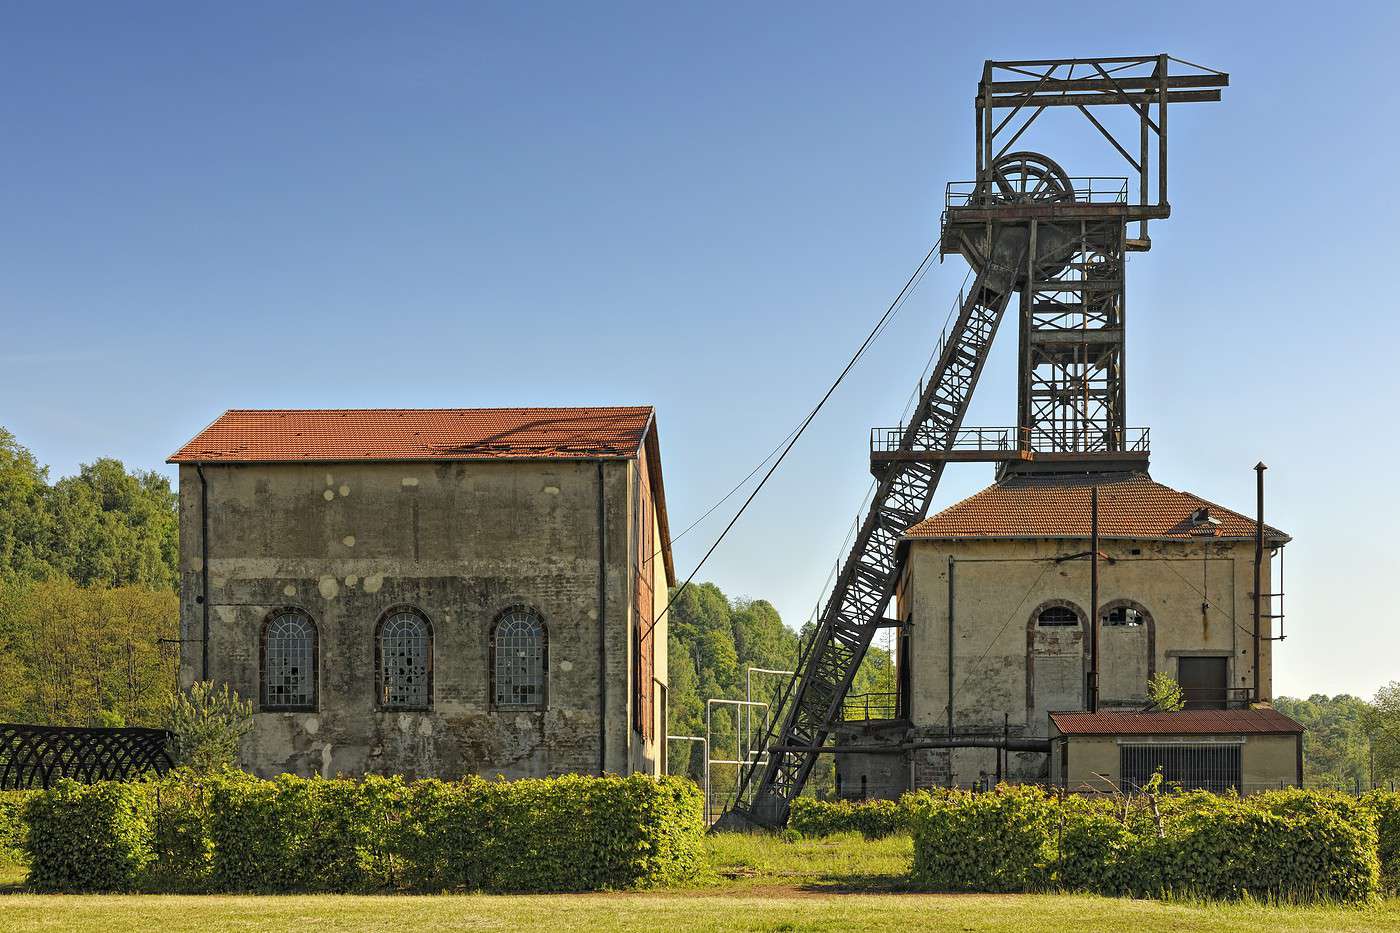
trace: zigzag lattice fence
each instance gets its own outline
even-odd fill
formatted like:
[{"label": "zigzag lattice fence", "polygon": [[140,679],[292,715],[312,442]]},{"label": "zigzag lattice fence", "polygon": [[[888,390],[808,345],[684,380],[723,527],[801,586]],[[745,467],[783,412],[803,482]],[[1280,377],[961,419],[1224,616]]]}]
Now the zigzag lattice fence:
[{"label": "zigzag lattice fence", "polygon": [[64,777],[87,783],[105,780],[124,780],[136,778],[150,772],[163,773],[174,765],[169,753],[171,734],[166,730],[146,728],[88,728],[2,723],[0,727],[0,789],[46,788]]}]

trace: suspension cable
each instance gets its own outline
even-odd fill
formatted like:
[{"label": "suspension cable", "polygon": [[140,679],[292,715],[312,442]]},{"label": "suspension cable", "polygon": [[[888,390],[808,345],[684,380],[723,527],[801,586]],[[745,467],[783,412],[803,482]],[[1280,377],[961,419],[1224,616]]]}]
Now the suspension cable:
[{"label": "suspension cable", "polygon": [[770,479],[821,410],[850,372],[888,325],[907,297],[922,278],[941,243],[941,236],[932,246],[869,333],[823,395],[790,436],[777,457],[687,577],[671,596],[663,609],[640,635],[644,639],[666,615]]}]

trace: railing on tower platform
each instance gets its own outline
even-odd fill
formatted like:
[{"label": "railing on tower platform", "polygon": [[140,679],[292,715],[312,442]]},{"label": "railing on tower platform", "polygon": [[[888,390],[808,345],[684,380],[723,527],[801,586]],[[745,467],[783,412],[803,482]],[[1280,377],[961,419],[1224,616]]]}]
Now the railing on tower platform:
[{"label": "railing on tower platform", "polygon": [[[989,460],[1018,459],[1034,459],[1036,455],[1055,454],[1147,454],[1150,449],[1150,429],[1146,427],[1127,428],[1119,432],[1117,439],[1100,433],[1092,434],[1065,428],[965,427],[955,431],[952,445],[942,450],[913,451],[921,458],[946,454],[948,459]],[[872,428],[870,442],[871,455],[898,453],[908,426]]]}]

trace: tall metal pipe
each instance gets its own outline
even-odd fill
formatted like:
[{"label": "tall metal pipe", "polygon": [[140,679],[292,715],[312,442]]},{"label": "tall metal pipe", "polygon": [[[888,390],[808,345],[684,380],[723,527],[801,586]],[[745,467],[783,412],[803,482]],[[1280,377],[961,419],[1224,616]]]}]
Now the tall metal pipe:
[{"label": "tall metal pipe", "polygon": [[955,590],[954,585],[955,560],[951,555],[948,559],[948,601],[947,614],[948,618],[947,675],[947,694],[948,698],[947,709],[947,735],[952,736],[955,730],[954,721],[954,691],[955,687],[954,658],[954,646],[955,632],[954,609]]},{"label": "tall metal pipe", "polygon": [[1098,517],[1098,487],[1094,485],[1091,489],[1091,514],[1090,559],[1091,576],[1090,587],[1090,662],[1089,685],[1089,711],[1096,714],[1099,709],[1099,542]]},{"label": "tall metal pipe", "polygon": [[607,697],[608,677],[607,673],[606,618],[607,584],[607,544],[605,475],[603,461],[596,464],[597,478],[598,564],[597,595],[598,672],[599,684],[598,700],[599,710],[598,745],[599,765],[599,776],[607,774],[607,732],[608,728]]},{"label": "tall metal pipe", "polygon": [[1262,703],[1260,672],[1262,637],[1261,628],[1262,572],[1264,541],[1264,473],[1267,467],[1262,461],[1255,464],[1256,478],[1257,507],[1255,535],[1255,550],[1253,570],[1253,703]]},{"label": "tall metal pipe", "polygon": [[208,489],[202,463],[195,463],[195,469],[200,482],[201,562],[201,593],[200,597],[201,611],[201,681],[210,681],[210,639],[211,635],[209,577],[209,522]]}]

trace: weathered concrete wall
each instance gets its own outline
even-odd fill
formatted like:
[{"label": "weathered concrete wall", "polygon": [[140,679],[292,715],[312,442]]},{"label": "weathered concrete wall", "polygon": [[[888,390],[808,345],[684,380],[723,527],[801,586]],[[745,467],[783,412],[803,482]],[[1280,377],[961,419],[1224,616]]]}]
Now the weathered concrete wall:
[{"label": "weathered concrete wall", "polygon": [[[654,771],[660,755],[634,760],[630,719],[630,462],[602,463],[606,541],[606,597],[600,606],[599,464],[595,462],[370,463],[205,465],[209,501],[210,675],[251,699],[259,696],[259,642],[262,623],[276,608],[294,606],[307,612],[319,628],[319,708],[314,712],[260,712],[244,753],[256,773],[393,773],[455,777],[469,772],[514,777],[600,770],[600,684],[606,689],[606,769],[626,774],[635,763]],[[426,712],[384,712],[376,706],[373,634],[384,611],[403,604],[422,610],[433,626],[433,706]],[[548,632],[547,704],[543,711],[495,711],[490,701],[489,649],[492,627],[500,612],[513,605],[530,605],[542,615]],[[200,481],[193,466],[181,466],[182,680],[188,684],[200,675],[201,619]],[[604,663],[600,666],[600,608],[604,617]],[[658,656],[665,655],[664,630],[658,630]]]},{"label": "weathered concrete wall", "polygon": [[[957,731],[1000,732],[1007,714],[1012,736],[1047,736],[1049,711],[1084,708],[1090,568],[1086,560],[1055,563],[1054,558],[1087,550],[1087,541],[1073,540],[914,541],[909,545],[908,572],[897,604],[911,615],[911,715],[917,739],[947,732],[949,557],[954,557],[953,708]],[[1177,676],[1177,659],[1184,654],[1213,654],[1229,658],[1229,685],[1252,686],[1252,544],[1247,542],[1103,541],[1102,550],[1111,560],[1100,564],[1100,605],[1105,609],[1124,604],[1142,610],[1147,618],[1142,626],[1106,626],[1101,629],[1101,701],[1104,706],[1136,706],[1145,700],[1146,677],[1158,669]],[[956,783],[971,783],[996,760],[991,752],[959,751],[949,755],[922,752],[916,757],[915,782],[919,787],[937,781],[933,771],[951,766]],[[1082,619],[1078,627],[1039,628],[1033,623],[1039,608],[1057,603],[1072,606]],[[1048,777],[1046,755],[1011,755],[1010,774],[1015,779],[1042,780]],[[1264,641],[1261,668],[1263,697],[1272,697],[1268,641]],[[1266,567],[1264,591],[1270,591]]]},{"label": "weathered concrete wall", "polygon": [[[908,752],[900,753],[855,753],[835,755],[835,790],[839,797],[850,799],[897,798],[909,789],[909,761]],[[834,741],[838,744],[848,744],[875,747],[901,744],[905,738],[905,730],[901,727],[868,726],[860,729],[838,733]]]},{"label": "weathered concrete wall", "polygon": [[1271,789],[1284,785],[1296,785],[1298,775],[1299,737],[1292,735],[1259,735],[1246,737],[1246,743],[1242,753],[1242,779],[1245,785],[1242,790],[1247,793]]}]

